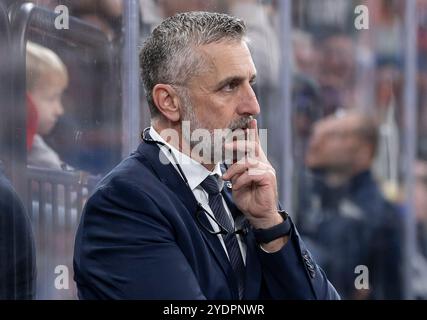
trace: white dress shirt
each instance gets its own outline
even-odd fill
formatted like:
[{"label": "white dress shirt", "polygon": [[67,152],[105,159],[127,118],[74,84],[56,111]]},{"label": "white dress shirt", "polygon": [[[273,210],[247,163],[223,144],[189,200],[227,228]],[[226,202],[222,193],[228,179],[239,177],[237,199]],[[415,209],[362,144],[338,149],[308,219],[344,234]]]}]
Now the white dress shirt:
[{"label": "white dress shirt", "polygon": [[[171,145],[167,143],[153,127],[151,127],[149,132],[152,139],[163,143],[170,148],[188,181],[190,187],[196,199],[210,215],[214,216],[214,215],[209,205],[209,194],[201,187],[201,183],[210,175],[214,176],[218,179],[220,190],[222,190],[224,186],[224,182],[221,177],[222,177],[221,165],[218,163],[212,172],[206,169],[203,165],[181,152]],[[243,260],[246,265],[246,246],[242,240],[241,236],[237,234],[237,237]],[[174,159],[166,147],[159,146],[169,161],[177,170],[179,172]],[[219,232],[219,227],[208,214],[206,214],[214,231]],[[223,200],[224,207],[234,227],[234,220],[230,211],[224,199]],[[217,235],[227,255],[228,255],[222,235]]]}]

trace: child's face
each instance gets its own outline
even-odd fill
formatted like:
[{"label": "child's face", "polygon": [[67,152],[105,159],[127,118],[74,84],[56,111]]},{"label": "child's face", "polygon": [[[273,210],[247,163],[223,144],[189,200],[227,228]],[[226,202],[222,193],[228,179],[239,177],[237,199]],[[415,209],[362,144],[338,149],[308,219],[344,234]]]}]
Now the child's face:
[{"label": "child's face", "polygon": [[37,133],[41,135],[46,135],[50,133],[56,124],[58,119],[64,112],[63,106],[61,100],[63,92],[68,85],[65,77],[52,73],[48,74],[42,75],[37,84],[31,92],[34,103],[38,113],[38,126]]}]

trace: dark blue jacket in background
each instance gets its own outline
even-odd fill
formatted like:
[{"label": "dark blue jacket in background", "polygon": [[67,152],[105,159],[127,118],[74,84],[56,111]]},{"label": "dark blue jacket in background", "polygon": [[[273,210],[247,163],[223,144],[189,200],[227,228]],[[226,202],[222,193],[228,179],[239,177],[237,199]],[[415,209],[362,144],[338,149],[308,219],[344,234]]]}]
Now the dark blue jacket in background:
[{"label": "dark blue jacket in background", "polygon": [[35,298],[35,292],[36,270],[34,240],[30,220],[22,203],[12,186],[0,171],[0,300],[27,300]]},{"label": "dark blue jacket in background", "polygon": [[324,180],[322,173],[314,175],[306,175],[305,183],[301,191],[298,226],[309,247],[320,266],[324,269],[328,277],[344,299],[357,299],[361,297],[355,286],[355,280],[358,275],[355,271],[357,266],[367,266],[369,271],[369,295],[364,298],[371,299],[403,299],[403,268],[404,222],[403,217],[398,207],[385,199],[370,171],[365,171],[355,176],[346,184],[336,188],[328,187]]},{"label": "dark blue jacket in background", "polygon": [[[195,197],[172,165],[162,165],[158,158],[160,150],[156,145],[142,144],[136,153],[122,163],[101,182],[85,207],[76,238],[74,258],[75,279],[81,299],[213,299],[217,300],[238,299],[237,283],[227,256],[217,236],[210,234],[198,225],[195,219],[196,203]],[[294,227],[290,242],[279,252],[274,254],[263,253],[255,241],[251,230],[244,239],[247,245],[246,290],[244,299],[335,299],[340,298],[321,269],[316,266]],[[233,214],[238,214],[228,191],[223,193]]]}]

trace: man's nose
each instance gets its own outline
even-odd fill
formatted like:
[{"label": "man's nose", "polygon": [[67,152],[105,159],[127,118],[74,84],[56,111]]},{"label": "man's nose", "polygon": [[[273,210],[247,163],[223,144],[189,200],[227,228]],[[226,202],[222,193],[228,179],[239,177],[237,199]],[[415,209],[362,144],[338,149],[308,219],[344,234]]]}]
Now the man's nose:
[{"label": "man's nose", "polygon": [[255,116],[259,114],[260,112],[260,107],[257,98],[253,89],[249,84],[245,89],[240,98],[240,99],[237,112],[241,115],[250,115]]}]

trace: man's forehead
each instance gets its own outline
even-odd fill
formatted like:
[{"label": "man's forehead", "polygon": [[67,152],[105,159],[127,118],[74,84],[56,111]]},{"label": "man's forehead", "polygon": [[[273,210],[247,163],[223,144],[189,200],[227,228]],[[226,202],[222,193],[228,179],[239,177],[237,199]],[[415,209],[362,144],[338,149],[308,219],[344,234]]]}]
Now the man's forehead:
[{"label": "man's forehead", "polygon": [[235,41],[223,41],[225,42],[213,43],[199,47],[199,49],[206,63],[207,71],[213,80],[214,79],[220,81],[228,77],[238,76],[241,77],[248,77],[250,78],[256,75],[256,69],[251,55],[247,45],[244,41],[239,42]]}]

